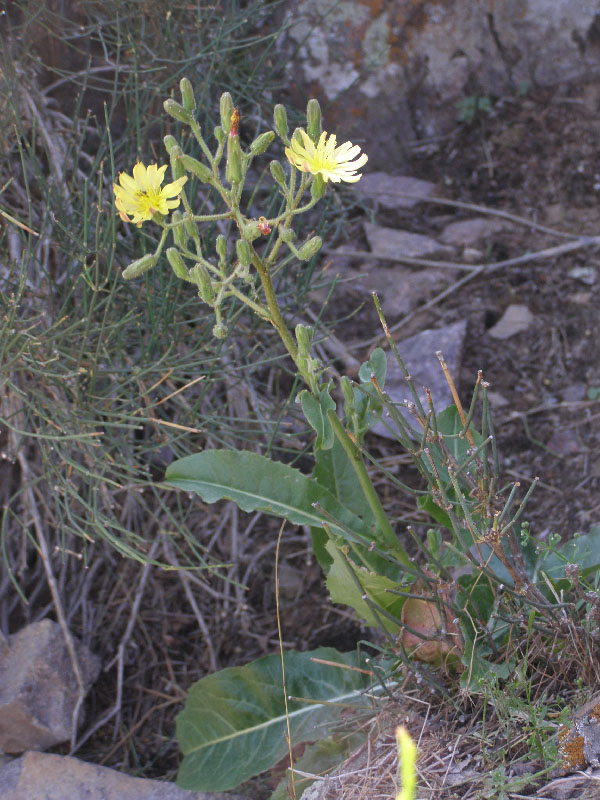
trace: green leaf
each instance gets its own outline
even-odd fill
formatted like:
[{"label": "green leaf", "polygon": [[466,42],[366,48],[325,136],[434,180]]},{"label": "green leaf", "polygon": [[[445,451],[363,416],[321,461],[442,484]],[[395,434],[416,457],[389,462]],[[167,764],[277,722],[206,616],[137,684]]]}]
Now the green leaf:
[{"label": "green leaf", "polygon": [[[400,582],[401,574],[395,579],[383,575],[380,570],[372,571],[353,562],[331,539],[325,547],[333,560],[327,574],[326,585],[333,602],[348,605],[356,611],[358,617],[366,622],[368,626],[377,627],[382,625],[393,634],[399,630],[401,611],[405,598],[390,593],[389,589],[402,589]],[[377,613],[380,608],[386,611],[396,619],[397,623],[383,614]]]},{"label": "green leaf", "polygon": [[554,551],[548,550],[543,554],[536,565],[534,578],[538,579],[541,570],[550,580],[554,581],[566,578],[564,569],[567,564],[578,564],[580,577],[584,577],[600,569],[600,524],[591,528],[589,534],[577,535]]},{"label": "green leaf", "polygon": [[380,389],[383,391],[385,384],[387,369],[387,359],[384,351],[380,348],[375,348],[367,361],[362,364],[359,369],[359,377],[362,383],[371,384],[371,379],[373,375],[376,379]]},{"label": "green leaf", "polygon": [[[249,778],[272,767],[288,753],[286,716],[280,654],[267,656],[241,667],[228,668],[203,678],[191,687],[183,710],[177,717],[177,737],[184,755],[176,782],[182,788],[197,791],[225,791],[233,788]],[[369,678],[364,672],[316,662],[311,659],[317,658],[349,667],[363,667],[355,653],[342,654],[331,648],[321,648],[312,652],[288,652],[284,654],[288,713],[292,745],[326,738],[340,718],[351,707],[371,705],[373,701],[362,693],[369,687]]]},{"label": "green leaf", "polygon": [[[206,503],[213,503],[221,499],[230,499],[244,511],[262,510],[286,519],[293,524],[321,527],[325,520],[334,535],[345,537],[344,527],[370,543],[373,535],[368,525],[338,501],[336,497],[316,481],[290,466],[247,451],[223,450],[207,450],[172,462],[166,472],[166,483],[181,489],[198,493]],[[339,526],[327,519],[315,508],[314,504],[320,506],[338,522]]]},{"label": "green leaf", "polygon": [[372,509],[366,499],[355,470],[349,457],[337,438],[336,438],[331,449],[327,450],[319,450],[315,455],[315,466],[313,472],[313,477],[319,484],[327,489],[345,506],[370,525],[375,525],[375,520]]},{"label": "green leaf", "polygon": [[329,410],[335,410],[335,403],[330,395],[330,386],[322,387],[318,399],[313,396],[308,390],[304,390],[299,393],[299,397],[302,407],[303,413],[307,421],[316,432],[317,436],[314,447],[316,453],[321,449],[329,450],[333,446],[334,437],[333,428],[329,419],[328,414]]}]

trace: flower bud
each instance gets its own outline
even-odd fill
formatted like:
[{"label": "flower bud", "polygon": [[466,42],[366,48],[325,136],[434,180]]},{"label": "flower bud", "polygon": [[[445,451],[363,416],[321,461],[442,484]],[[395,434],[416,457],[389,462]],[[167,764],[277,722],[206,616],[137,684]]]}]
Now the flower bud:
[{"label": "flower bud", "polygon": [[172,212],[171,219],[173,226],[171,229],[174,241],[177,247],[184,248],[187,243],[187,237],[183,222],[183,216],[180,210],[178,208]]},{"label": "flower bud", "polygon": [[225,92],[221,95],[220,102],[220,111],[221,125],[224,132],[229,132],[231,116],[233,109],[233,103],[232,98],[229,92]]},{"label": "flower bud", "polygon": [[286,108],[281,104],[277,104],[274,109],[274,125],[277,133],[283,140],[287,140],[288,134],[288,124]]},{"label": "flower bud", "polygon": [[187,236],[193,238],[197,235],[198,231],[197,225],[195,221],[188,216],[187,212],[183,217],[184,226]]},{"label": "flower bud", "polygon": [[279,161],[274,160],[270,162],[269,167],[273,178],[285,191],[286,187],[285,180],[285,176],[283,168]]},{"label": "flower bud", "polygon": [[238,239],[236,242],[236,250],[237,256],[242,266],[246,267],[250,266],[252,258],[251,253],[250,247],[248,243],[245,239]]},{"label": "flower bud", "polygon": [[252,242],[258,238],[262,235],[261,225],[260,221],[252,220],[244,225],[242,229],[242,238],[248,242]]},{"label": "flower bud", "polygon": [[295,333],[299,354],[304,357],[309,357],[313,338],[313,330],[311,327],[299,324],[295,328]]},{"label": "flower bud", "polygon": [[242,153],[238,135],[230,133],[227,140],[227,152],[226,175],[226,180],[232,185],[236,185],[240,183],[242,179]]},{"label": "flower bud", "polygon": [[198,293],[202,300],[209,305],[213,305],[215,296],[211,280],[205,267],[201,264],[197,263],[189,272],[189,278],[193,280],[198,286]]},{"label": "flower bud", "polygon": [[167,248],[166,255],[168,260],[176,276],[181,279],[188,280],[188,270],[178,250],[174,247]]},{"label": "flower bud", "polygon": [[228,333],[227,327],[224,322],[219,322],[213,327],[212,332],[214,337],[218,339],[223,339],[227,337]]},{"label": "flower bud", "polygon": [[185,77],[180,80],[180,88],[183,106],[186,111],[192,113],[196,110],[196,103],[191,82]]},{"label": "flower bud", "polygon": [[319,251],[322,245],[322,240],[320,236],[315,236],[306,242],[298,251],[297,256],[301,261],[308,261]]},{"label": "flower bud", "polygon": [[294,230],[290,228],[286,228],[280,225],[278,230],[279,236],[283,242],[288,243],[292,242],[296,235]]},{"label": "flower bud", "polygon": [[164,137],[163,142],[168,154],[170,154],[172,148],[178,145],[177,141],[174,136],[169,134]]},{"label": "flower bud", "polygon": [[311,193],[311,198],[315,201],[320,200],[324,195],[326,191],[326,184],[320,172],[314,176],[310,189]]},{"label": "flower bud", "polygon": [[214,179],[210,168],[198,160],[188,155],[182,155],[180,159],[184,167],[198,178],[202,183],[212,183]]},{"label": "flower bud", "polygon": [[146,254],[146,255],[130,263],[122,273],[122,277],[126,280],[137,278],[150,269],[156,264],[156,258],[154,254]]},{"label": "flower bud", "polygon": [[307,106],[307,134],[315,144],[318,142],[322,130],[321,123],[321,111],[319,103],[316,99],[309,99]]},{"label": "flower bud", "polygon": [[217,254],[219,255],[220,259],[225,259],[227,254],[227,240],[225,236],[220,233],[217,237],[215,245]]},{"label": "flower bud", "polygon": [[268,131],[259,135],[252,143],[250,147],[249,154],[252,156],[256,156],[264,153],[275,138],[275,133],[272,131]]},{"label": "flower bud", "polygon": [[174,180],[183,177],[185,174],[185,170],[182,162],[183,152],[179,145],[176,145],[171,148],[169,155],[170,156],[171,172]]},{"label": "flower bud", "polygon": [[193,119],[193,115],[181,105],[171,98],[170,98],[163,102],[164,110],[175,119],[188,125],[192,123]]}]

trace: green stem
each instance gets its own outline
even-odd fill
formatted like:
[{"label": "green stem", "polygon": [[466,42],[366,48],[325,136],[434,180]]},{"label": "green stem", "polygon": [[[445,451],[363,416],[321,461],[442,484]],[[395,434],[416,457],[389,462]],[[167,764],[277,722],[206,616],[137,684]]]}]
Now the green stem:
[{"label": "green stem", "polygon": [[387,544],[401,563],[408,567],[413,567],[409,555],[399,542],[389,522],[363,462],[358,448],[345,429],[341,421],[332,409],[328,414],[329,419],[338,440],[344,449],[354,469],[366,499],[375,517],[378,530]]}]

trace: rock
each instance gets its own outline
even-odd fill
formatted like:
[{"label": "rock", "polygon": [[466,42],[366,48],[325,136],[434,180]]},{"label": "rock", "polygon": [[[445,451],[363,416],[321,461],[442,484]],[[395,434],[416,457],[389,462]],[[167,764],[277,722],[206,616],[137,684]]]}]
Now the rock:
[{"label": "rock", "polygon": [[547,443],[547,447],[552,451],[563,456],[573,455],[581,451],[582,447],[575,430],[569,429],[562,429],[555,432]]},{"label": "rock", "polygon": [[180,789],[173,783],[132,777],[109,768],[87,763],[72,757],[28,751],[23,756],[0,768],[0,799],[5,800],[248,800],[232,794],[195,792]]},{"label": "rock", "polygon": [[[19,753],[25,750],[42,749],[70,739],[72,732],[72,716],[78,696],[78,688],[60,625],[50,620],[46,619],[30,625],[0,643],[0,750],[6,753]],[[100,667],[100,659],[94,655],[83,645],[76,641],[76,649],[83,678],[87,688],[97,678]]]},{"label": "rock", "polygon": [[453,249],[438,242],[431,237],[402,230],[388,228],[369,223],[364,223],[364,229],[372,252],[379,255],[388,256],[393,259],[399,256],[405,256],[411,258],[419,258],[439,256],[451,257],[455,254]]},{"label": "rock", "polygon": [[513,304],[508,307],[498,322],[488,330],[488,334],[494,338],[503,340],[508,338],[527,329],[534,320],[534,316],[525,305]]},{"label": "rock", "polygon": [[594,267],[588,266],[580,266],[572,269],[568,272],[568,276],[578,280],[587,285],[593,285],[597,279],[597,271]]},{"label": "rock", "polygon": [[368,198],[387,208],[412,208],[424,199],[434,194],[436,188],[434,183],[407,176],[392,176],[385,172],[374,172],[363,175],[356,187],[359,193]]},{"label": "rock", "polygon": [[[414,386],[426,410],[428,408],[424,386],[431,390],[435,410],[437,414],[454,402],[435,351],[441,351],[451,374],[455,380],[459,373],[461,359],[467,324],[465,319],[437,329],[425,330],[398,343],[398,351],[413,380]],[[387,352],[387,375],[385,385],[385,390],[395,404],[401,404],[406,399],[412,400],[405,378],[392,352]],[[398,438],[380,422],[372,430],[379,435],[394,439]],[[406,408],[400,406],[399,410],[415,430],[421,431],[414,418]]]},{"label": "rock", "polygon": [[475,218],[453,222],[447,225],[440,236],[440,241],[446,244],[456,246],[469,246],[511,227],[508,221],[492,217],[479,217]]}]

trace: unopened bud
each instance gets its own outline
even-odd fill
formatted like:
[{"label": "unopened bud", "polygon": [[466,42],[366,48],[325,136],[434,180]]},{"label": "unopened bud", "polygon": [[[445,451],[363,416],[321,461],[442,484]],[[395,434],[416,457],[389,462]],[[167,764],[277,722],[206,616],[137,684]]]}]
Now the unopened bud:
[{"label": "unopened bud", "polygon": [[255,220],[251,220],[251,221],[244,225],[242,229],[242,238],[248,242],[252,242],[258,238],[262,235],[261,225],[259,221]]},{"label": "unopened bud", "polygon": [[167,258],[176,276],[181,279],[188,280],[188,270],[177,248],[171,247],[166,250]]},{"label": "unopened bud", "polygon": [[163,104],[164,110],[175,119],[188,125],[192,123],[193,117],[191,113],[173,99],[169,97]]},{"label": "unopened bud", "polygon": [[234,107],[231,113],[230,119],[229,134],[231,136],[238,136],[239,134],[240,112],[238,107]]},{"label": "unopened bud", "polygon": [[317,173],[314,177],[310,187],[311,191],[311,198],[315,201],[320,200],[324,195],[326,191],[326,183],[322,177],[321,173]]},{"label": "unopened bud", "polygon": [[164,137],[163,142],[169,155],[173,147],[178,146],[177,141],[174,136],[169,134]]},{"label": "unopened bud", "polygon": [[250,247],[248,243],[245,239],[238,239],[236,242],[236,250],[237,256],[242,266],[246,267],[250,266],[252,258],[251,253]]},{"label": "unopened bud", "polygon": [[320,236],[315,236],[306,242],[298,251],[297,256],[301,261],[308,261],[319,251],[322,245],[322,240]]},{"label": "unopened bud", "polygon": [[221,259],[225,259],[227,254],[227,238],[221,234],[217,236],[215,245],[217,253]]},{"label": "unopened bud", "polygon": [[212,332],[214,337],[218,339],[223,339],[227,337],[228,331],[227,326],[223,322],[219,322],[213,327]]},{"label": "unopened bud", "polygon": [[197,224],[194,220],[190,218],[187,212],[183,217],[184,227],[186,232],[189,237],[193,238],[198,232]]},{"label": "unopened bud", "polygon": [[274,109],[274,125],[277,133],[283,140],[287,140],[288,132],[288,126],[287,113],[285,108],[282,104],[277,104]]},{"label": "unopened bud", "polygon": [[274,160],[270,162],[269,166],[272,176],[277,183],[284,189],[286,188],[285,181],[285,176],[283,168],[279,161]]},{"label": "unopened bud", "polygon": [[183,108],[192,114],[196,108],[196,102],[194,96],[193,88],[191,82],[185,77],[180,80],[180,90],[182,97]]},{"label": "unopened bud", "polygon": [[229,92],[225,92],[221,95],[220,102],[220,112],[221,124],[223,131],[227,133],[229,131],[231,116],[233,108],[233,103],[232,98]]},{"label": "unopened bud", "polygon": [[177,209],[172,212],[171,219],[173,226],[171,229],[174,241],[177,246],[183,248],[186,246],[187,238],[182,218],[181,210]]},{"label": "unopened bud", "polygon": [[150,269],[156,264],[156,258],[154,254],[146,254],[146,255],[134,261],[128,265],[122,273],[122,277],[126,280],[137,278]]},{"label": "unopened bud", "polygon": [[290,228],[286,228],[282,226],[279,226],[279,236],[283,242],[288,243],[292,242],[296,235],[294,230]]},{"label": "unopened bud", "polygon": [[211,183],[214,179],[211,170],[203,163],[189,155],[182,155],[180,160],[185,168],[197,177],[198,177],[201,182],[206,183]]},{"label": "unopened bud", "polygon": [[227,149],[226,180],[232,185],[236,185],[240,183],[242,179],[242,154],[239,139],[239,135],[230,133],[227,140]]},{"label": "unopened bud", "polygon": [[208,304],[213,306],[215,294],[212,283],[205,267],[201,264],[196,264],[189,272],[189,277],[198,285],[198,293],[202,300]]},{"label": "unopened bud", "polygon": [[256,156],[264,153],[275,138],[275,133],[272,131],[268,131],[259,135],[252,143],[249,151],[251,156]]},{"label": "unopened bud", "polygon": [[295,334],[298,345],[299,355],[305,357],[309,356],[313,338],[313,330],[311,327],[300,324],[298,324],[295,329]]},{"label": "unopened bud", "polygon": [[319,103],[316,99],[309,99],[307,106],[307,134],[315,144],[317,143],[321,134],[321,111]]},{"label": "unopened bud", "polygon": [[184,166],[181,160],[183,156],[183,151],[179,145],[176,145],[171,148],[169,155],[170,156],[171,172],[174,180],[183,177],[185,174]]}]

